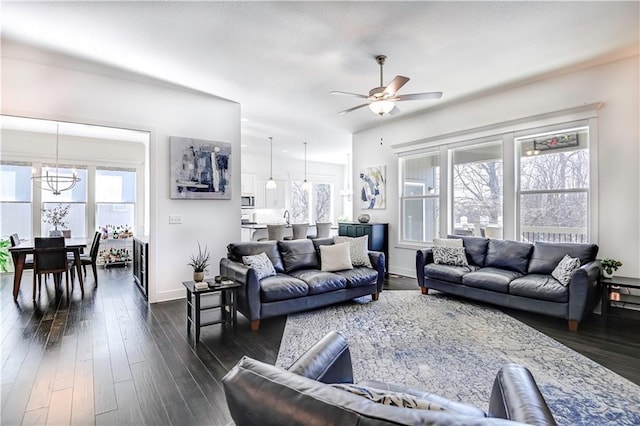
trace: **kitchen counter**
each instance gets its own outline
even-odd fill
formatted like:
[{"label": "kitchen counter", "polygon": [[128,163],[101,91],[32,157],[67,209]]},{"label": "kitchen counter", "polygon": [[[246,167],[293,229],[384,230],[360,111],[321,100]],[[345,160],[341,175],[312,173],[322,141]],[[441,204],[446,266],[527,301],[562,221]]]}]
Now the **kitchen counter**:
[{"label": "kitchen counter", "polygon": [[[268,237],[267,230],[267,223],[241,223],[242,235],[242,241],[256,241],[260,239],[265,239]],[[285,237],[292,235],[292,224],[288,224],[290,225],[285,225]],[[315,236],[315,224],[313,225],[309,225],[308,232]],[[331,235],[337,235],[338,226],[336,225],[331,227]]]}]

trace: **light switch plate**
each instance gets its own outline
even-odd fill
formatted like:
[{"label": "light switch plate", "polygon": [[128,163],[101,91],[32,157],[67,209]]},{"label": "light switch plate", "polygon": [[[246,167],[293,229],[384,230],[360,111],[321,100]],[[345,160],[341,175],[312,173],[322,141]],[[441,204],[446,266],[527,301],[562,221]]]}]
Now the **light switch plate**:
[{"label": "light switch plate", "polygon": [[182,224],[182,216],[180,215],[169,215],[169,224]]}]

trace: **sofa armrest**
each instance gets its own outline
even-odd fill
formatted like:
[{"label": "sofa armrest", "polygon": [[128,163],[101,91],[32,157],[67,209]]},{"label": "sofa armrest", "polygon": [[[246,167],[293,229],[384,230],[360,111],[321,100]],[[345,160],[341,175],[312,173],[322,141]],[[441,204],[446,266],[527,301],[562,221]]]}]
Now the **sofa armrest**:
[{"label": "sofa armrest", "polygon": [[419,287],[425,287],[424,282],[424,268],[426,264],[433,263],[433,255],[431,247],[426,249],[421,249],[417,250],[416,255],[416,275]]},{"label": "sofa armrest", "polygon": [[378,293],[382,292],[384,282],[385,270],[385,256],[383,252],[373,251],[369,251],[368,254],[373,268],[378,272],[377,285],[377,291]]},{"label": "sofa armrest", "polygon": [[556,425],[554,418],[535,381],[529,370],[519,364],[508,364],[499,370],[494,383],[490,400],[489,417],[497,417],[534,425]]},{"label": "sofa armrest", "polygon": [[261,307],[260,298],[260,284],[254,270],[243,264],[231,260],[223,257],[220,261],[220,275],[229,278],[242,285],[239,291],[239,307],[241,311],[250,321],[259,320]]},{"label": "sofa armrest", "polygon": [[601,271],[601,266],[600,262],[596,260],[585,264],[578,269],[574,274],[569,285],[569,320],[579,321],[594,308],[597,303],[600,294],[599,290]]},{"label": "sofa armrest", "polygon": [[325,383],[353,383],[353,378],[352,365],[348,343],[342,335],[334,331],[333,330],[309,349],[288,368],[290,372]]}]

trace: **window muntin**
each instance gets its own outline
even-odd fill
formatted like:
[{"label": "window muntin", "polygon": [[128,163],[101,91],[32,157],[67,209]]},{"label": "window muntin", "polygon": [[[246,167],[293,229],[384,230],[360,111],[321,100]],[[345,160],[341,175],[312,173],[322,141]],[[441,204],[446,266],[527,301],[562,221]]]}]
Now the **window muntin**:
[{"label": "window muntin", "polygon": [[401,158],[402,187],[401,206],[401,215],[402,229],[401,238],[402,242],[417,243],[428,242],[439,236],[439,188],[440,164],[438,152],[427,152],[416,156]]},{"label": "window muntin", "polygon": [[333,202],[333,184],[326,182],[308,182],[310,188],[306,190],[302,187],[303,181],[291,181],[291,207],[290,211],[291,217],[291,223],[308,223],[312,224],[316,222],[333,222],[334,207]]},{"label": "window muntin", "polygon": [[488,226],[490,231],[499,229],[501,235],[503,208],[503,178],[502,141],[492,142],[467,146],[450,150],[452,163],[452,181],[453,185],[452,204],[453,225],[450,231],[454,234],[484,236]]},{"label": "window muntin", "polygon": [[21,163],[12,163],[4,162],[0,164],[0,225],[1,233],[3,237],[16,233],[22,238],[32,238],[32,185],[31,180],[32,172],[32,168],[31,164]]}]

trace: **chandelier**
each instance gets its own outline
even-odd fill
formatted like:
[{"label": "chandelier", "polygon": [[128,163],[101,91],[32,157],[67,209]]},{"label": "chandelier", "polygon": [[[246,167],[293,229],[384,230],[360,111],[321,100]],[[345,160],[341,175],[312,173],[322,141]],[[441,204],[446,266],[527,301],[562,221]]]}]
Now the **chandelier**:
[{"label": "chandelier", "polygon": [[273,172],[272,174],[273,166],[273,137],[269,137],[270,143],[270,177],[268,181],[266,183],[266,189],[276,189],[277,187],[276,183],[273,178]]},{"label": "chandelier", "polygon": [[32,181],[40,188],[44,190],[50,191],[55,195],[60,195],[62,191],[70,190],[81,180],[74,171],[71,175],[63,175],[59,173],[59,122],[56,126],[56,145],[55,168],[55,173],[51,173],[47,169],[44,174],[36,175],[32,176]]}]

